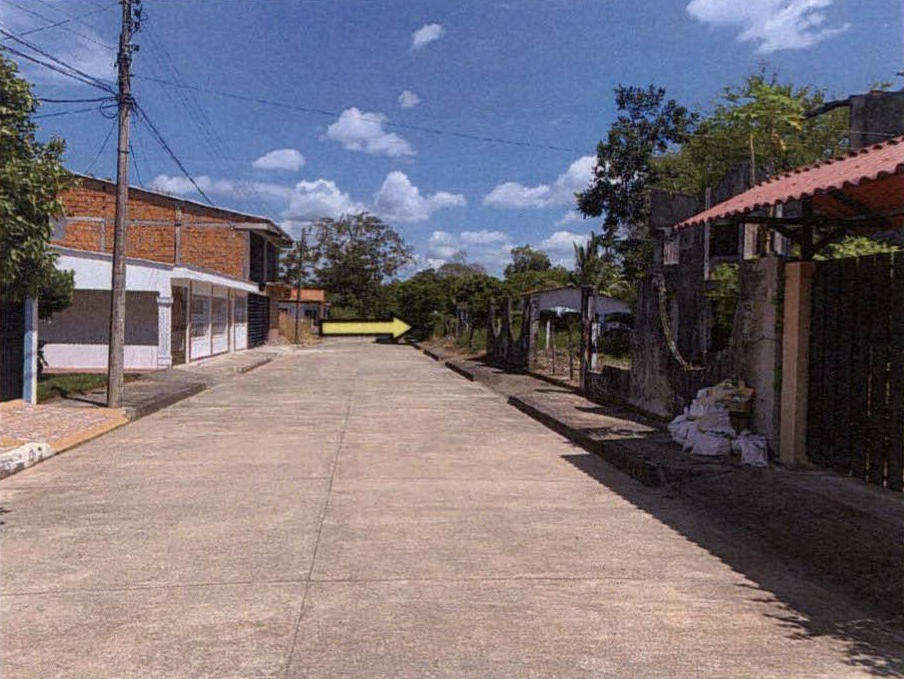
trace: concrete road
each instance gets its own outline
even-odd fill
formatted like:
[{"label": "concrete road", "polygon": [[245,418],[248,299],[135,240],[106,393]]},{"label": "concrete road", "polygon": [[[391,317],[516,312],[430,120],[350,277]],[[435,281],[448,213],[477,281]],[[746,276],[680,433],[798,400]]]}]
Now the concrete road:
[{"label": "concrete road", "polygon": [[2,676],[8,678],[356,677],[361,679],[447,677],[809,677],[895,676],[904,672],[901,637],[869,621],[852,603],[798,579],[748,537],[727,534],[664,493],[641,487],[510,407],[489,390],[458,377],[411,348],[340,341],[286,357],[1,482]]}]

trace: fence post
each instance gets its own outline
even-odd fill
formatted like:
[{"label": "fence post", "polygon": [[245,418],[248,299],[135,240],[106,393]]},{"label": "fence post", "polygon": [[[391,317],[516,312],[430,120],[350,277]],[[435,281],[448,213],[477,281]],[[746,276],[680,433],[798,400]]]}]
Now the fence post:
[{"label": "fence post", "polygon": [[587,383],[587,374],[590,368],[592,348],[591,337],[592,333],[593,309],[594,304],[593,287],[588,285],[583,285],[581,289],[581,326],[580,349],[580,388],[582,392],[586,393]]},{"label": "fence post", "polygon": [[24,305],[24,316],[25,314],[23,345],[23,385],[22,398],[26,403],[37,404],[37,381],[39,356],[38,355],[38,300],[34,298],[26,298]]},{"label": "fence post", "polygon": [[814,267],[814,261],[804,261],[785,264],[785,290],[783,316],[781,405],[780,424],[779,461],[790,466],[806,465],[808,461],[806,446],[807,434],[807,407],[809,380],[809,352],[811,309],[811,290]]},{"label": "fence post", "polygon": [[494,356],[495,348],[495,302],[491,299],[488,303],[486,342],[486,353],[489,359],[492,360]]}]

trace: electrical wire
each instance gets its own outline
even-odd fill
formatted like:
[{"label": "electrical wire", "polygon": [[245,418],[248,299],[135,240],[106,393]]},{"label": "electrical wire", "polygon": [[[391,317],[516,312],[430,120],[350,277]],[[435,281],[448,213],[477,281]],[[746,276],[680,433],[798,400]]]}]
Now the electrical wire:
[{"label": "electrical wire", "polygon": [[[224,140],[218,133],[211,120],[193,92],[185,88],[186,82],[178,66],[162,41],[146,27],[145,35],[151,58],[178,85],[170,99],[174,104],[183,108],[190,124],[188,126],[200,145],[205,148],[214,161],[221,163],[233,174],[233,168],[239,164],[230,153]],[[234,181],[236,191],[241,198],[254,204],[261,214],[265,214],[275,220],[259,191],[253,184],[239,178]],[[168,88],[166,94],[171,95]]]},{"label": "electrical wire", "polygon": [[[70,17],[64,22],[53,24],[53,20],[33,10],[29,9],[9,0],[0,0],[0,2],[26,13],[34,17],[52,23],[45,28],[59,27],[68,32],[104,48],[115,52],[115,47],[83,33],[76,31],[65,24],[79,19],[61,8],[57,8],[41,0],[36,0],[47,6],[57,10]],[[29,31],[26,33],[19,33],[20,37],[37,31]]]},{"label": "electrical wire", "polygon": [[83,103],[106,102],[115,101],[114,97],[83,98],[77,99],[56,99],[52,98],[38,97],[37,99],[43,103]]},{"label": "electrical wire", "polygon": [[211,206],[216,207],[214,203],[198,184],[175,153],[143,109],[135,102],[134,109],[142,119],[158,142],[197,191]]},{"label": "electrical wire", "polygon": [[[381,124],[387,127],[402,129],[481,142],[525,148],[582,154],[586,153],[586,149],[582,150],[568,147],[540,144],[529,142],[477,135],[423,126],[387,121],[383,118],[363,115],[359,119]],[[248,96],[214,89],[195,86],[187,84],[181,85],[172,81],[136,73],[135,77],[172,87],[191,90],[237,100],[256,103],[269,106],[286,109],[308,114],[335,118],[341,116],[341,112],[297,105],[279,101]]]},{"label": "electrical wire", "polygon": [[105,150],[114,131],[119,124],[115,121],[110,127],[99,148],[92,160],[82,173],[88,175],[92,169]]},{"label": "electrical wire", "polygon": [[[94,9],[81,15],[75,16],[70,15],[70,18],[46,25],[27,30],[17,34],[22,37],[58,27],[64,26],[74,21],[80,21],[85,18],[111,9],[119,4],[119,0],[117,0],[104,7]],[[1,38],[0,41],[1,42],[8,38]]]},{"label": "electrical wire", "polygon": [[88,108],[83,108],[67,110],[57,112],[42,114],[32,115],[31,119],[40,119],[64,116],[67,115],[97,111],[99,107],[86,107]]},{"label": "electrical wire", "polygon": [[111,85],[82,71],[61,59],[52,55],[26,40],[0,27],[0,33],[31,50],[55,62],[56,66],[15,49],[7,45],[4,49],[35,63],[82,82],[116,95]]}]

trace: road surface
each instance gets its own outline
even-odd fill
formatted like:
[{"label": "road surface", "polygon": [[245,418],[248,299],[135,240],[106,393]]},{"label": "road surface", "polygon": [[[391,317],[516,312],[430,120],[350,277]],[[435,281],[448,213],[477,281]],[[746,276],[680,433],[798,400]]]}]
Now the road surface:
[{"label": "road surface", "polygon": [[362,679],[448,677],[825,677],[892,676],[902,672],[901,638],[873,630],[851,603],[795,577],[775,557],[753,548],[743,536],[727,534],[664,493],[640,486],[512,408],[491,391],[457,376],[410,347],[336,341],[295,353],[0,482],[0,573],[2,577],[2,674],[4,678],[356,677]]}]

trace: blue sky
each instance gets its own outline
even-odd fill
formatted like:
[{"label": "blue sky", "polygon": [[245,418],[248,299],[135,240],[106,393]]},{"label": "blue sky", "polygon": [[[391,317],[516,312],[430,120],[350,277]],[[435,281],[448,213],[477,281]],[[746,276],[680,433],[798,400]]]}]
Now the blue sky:
[{"label": "blue sky", "polygon": [[[417,248],[418,267],[439,264],[459,249],[498,274],[513,245],[529,243],[546,249],[554,260],[570,263],[572,244],[598,225],[574,216],[572,193],[586,186],[596,142],[603,137],[615,114],[612,91],[617,84],[659,84],[684,105],[708,109],[722,88],[765,66],[785,80],[824,88],[833,97],[862,92],[877,81],[902,82],[902,3],[895,0],[540,0],[493,2],[397,0],[144,0],[145,22],[136,39],[134,91],[138,101],[197,182],[217,205],[267,215],[295,233],[305,221],[366,208],[381,215]],[[82,19],[29,34],[25,40],[94,76],[113,81],[113,50],[118,34],[118,5],[111,0],[0,0],[0,28],[17,34],[90,13]],[[42,136],[59,135],[68,140],[67,167],[107,178],[115,173],[115,134],[103,145],[113,122],[93,110],[40,119]],[[143,124],[134,126],[131,182],[199,200],[199,196]],[[65,99],[97,97],[101,91],[17,59],[40,97]],[[154,78],[288,105],[276,106],[172,87]],[[40,113],[64,112],[93,105],[46,103]]]}]

